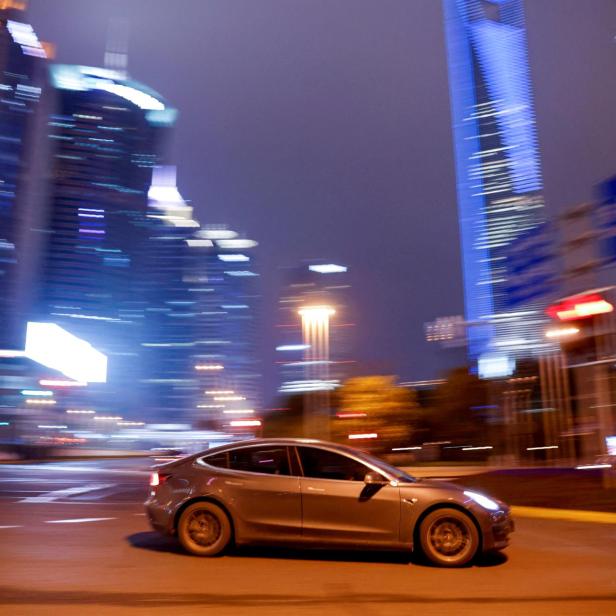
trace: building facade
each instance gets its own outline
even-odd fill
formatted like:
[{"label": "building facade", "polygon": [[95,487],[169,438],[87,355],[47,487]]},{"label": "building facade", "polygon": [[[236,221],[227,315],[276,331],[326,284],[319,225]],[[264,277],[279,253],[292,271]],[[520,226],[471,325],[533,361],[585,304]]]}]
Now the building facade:
[{"label": "building facade", "polygon": [[109,356],[108,404],[117,412],[143,416],[137,383],[142,368],[139,353],[145,317],[145,262],[151,226],[158,222],[147,208],[153,168],[164,161],[166,141],[177,113],[160,95],[143,85],[130,80],[122,73],[105,69],[72,65],[52,65],[50,69],[53,111],[49,118],[51,176],[48,194],[49,212],[45,227],[46,239],[41,268],[40,296],[37,305],[37,319],[52,321],[90,342]]},{"label": "building facade", "polygon": [[507,363],[508,359],[535,353],[543,342],[540,332],[545,325],[541,312],[532,303],[510,310],[507,296],[507,248],[514,240],[543,222],[544,214],[541,167],[536,133],[522,0],[444,0],[444,7],[461,245],[469,355],[471,359]]},{"label": "building facade", "polygon": [[194,408],[195,424],[217,429],[228,433],[257,434],[261,425],[259,417],[262,406],[262,372],[258,354],[260,299],[259,273],[256,268],[256,241],[241,236],[224,225],[205,226],[186,241],[188,253],[188,264],[184,277],[191,299],[190,310],[194,315],[195,339],[190,355],[190,368],[197,385],[197,395]]},{"label": "building facade", "polygon": [[22,3],[5,1],[0,4],[0,118],[0,324],[0,348],[23,348],[26,322],[42,236],[34,230],[40,225],[42,176],[40,157],[44,144],[40,138],[45,126],[45,107],[47,51],[25,19]]}]

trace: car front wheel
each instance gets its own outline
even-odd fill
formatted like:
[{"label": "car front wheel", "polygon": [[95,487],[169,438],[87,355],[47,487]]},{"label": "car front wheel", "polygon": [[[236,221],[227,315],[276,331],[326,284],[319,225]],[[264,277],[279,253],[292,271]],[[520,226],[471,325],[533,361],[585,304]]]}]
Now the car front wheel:
[{"label": "car front wheel", "polygon": [[447,567],[458,567],[468,564],[475,556],[479,547],[479,533],[473,521],[464,512],[451,508],[441,508],[433,511],[426,516],[421,523],[419,531],[419,539],[423,553],[429,561],[437,565]]},{"label": "car front wheel", "polygon": [[177,532],[179,540],[183,548],[194,555],[203,556],[214,556],[223,552],[230,542],[232,534],[231,523],[225,512],[218,506],[212,503],[202,501],[190,505],[183,511],[179,520]]}]

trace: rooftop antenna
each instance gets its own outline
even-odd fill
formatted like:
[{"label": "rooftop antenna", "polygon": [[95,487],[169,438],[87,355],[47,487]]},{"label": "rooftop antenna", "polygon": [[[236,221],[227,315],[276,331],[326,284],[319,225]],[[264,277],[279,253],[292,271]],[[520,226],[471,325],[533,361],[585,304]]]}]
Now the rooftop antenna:
[{"label": "rooftop antenna", "polygon": [[109,20],[107,35],[107,40],[104,61],[105,68],[118,72],[124,77],[127,78],[128,54],[129,22],[125,19],[113,18]]}]

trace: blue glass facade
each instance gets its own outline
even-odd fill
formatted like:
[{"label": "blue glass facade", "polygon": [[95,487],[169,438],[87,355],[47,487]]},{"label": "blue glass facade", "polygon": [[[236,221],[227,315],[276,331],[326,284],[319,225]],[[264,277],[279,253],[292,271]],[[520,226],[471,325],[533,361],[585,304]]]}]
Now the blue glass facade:
[{"label": "blue glass facade", "polygon": [[40,235],[33,231],[40,223],[41,206],[38,181],[42,175],[37,162],[41,148],[39,138],[44,121],[43,97],[45,92],[47,63],[45,50],[30,25],[25,23],[22,11],[15,9],[0,9],[0,325],[0,348],[23,348],[25,328],[24,315],[28,309]]},{"label": "blue glass facade", "polygon": [[522,0],[443,0],[446,33],[463,273],[466,317],[474,325],[469,328],[469,355],[473,360],[484,354],[496,352],[509,356],[523,355],[541,346],[540,317],[530,308],[513,314],[508,311],[507,288],[507,249],[516,239],[543,222],[542,180],[533,106]]},{"label": "blue glass facade", "polygon": [[153,168],[164,161],[166,144],[176,113],[162,97],[145,86],[129,80],[121,73],[105,69],[72,65],[51,65],[50,70],[53,104],[48,125],[51,161],[51,179],[48,193],[49,213],[46,225],[46,245],[43,251],[38,319],[52,321],[91,343],[109,357],[108,406],[116,413],[143,416],[138,381],[143,368],[139,353],[145,322],[146,295],[145,264],[153,220],[149,218],[148,200]]}]

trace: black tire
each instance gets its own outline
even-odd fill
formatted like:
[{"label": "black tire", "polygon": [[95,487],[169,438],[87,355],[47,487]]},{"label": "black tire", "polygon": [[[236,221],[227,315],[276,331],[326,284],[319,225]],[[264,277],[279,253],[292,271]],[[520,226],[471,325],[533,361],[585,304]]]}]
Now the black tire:
[{"label": "black tire", "polygon": [[419,540],[423,554],[433,564],[444,567],[461,567],[471,562],[476,555],[480,544],[479,533],[475,524],[471,518],[460,510],[449,508],[440,508],[431,512],[422,520],[419,530]]},{"label": "black tire", "polygon": [[226,513],[218,506],[210,502],[200,501],[188,506],[182,513],[179,520],[177,531],[178,538],[183,548],[188,552],[195,555],[209,557],[221,554],[229,545],[232,535],[231,523]]}]

